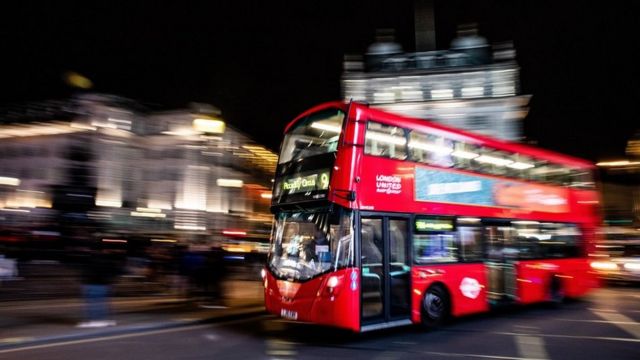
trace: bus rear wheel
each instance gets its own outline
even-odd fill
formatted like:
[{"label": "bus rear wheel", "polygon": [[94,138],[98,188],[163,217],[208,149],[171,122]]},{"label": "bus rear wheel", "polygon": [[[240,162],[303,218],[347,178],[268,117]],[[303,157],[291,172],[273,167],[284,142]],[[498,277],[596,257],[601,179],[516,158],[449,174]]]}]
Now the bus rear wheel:
[{"label": "bus rear wheel", "polygon": [[429,288],[425,294],[422,304],[422,324],[429,328],[438,327],[444,324],[448,319],[450,315],[450,302],[449,295],[443,287],[438,285],[434,285]]}]

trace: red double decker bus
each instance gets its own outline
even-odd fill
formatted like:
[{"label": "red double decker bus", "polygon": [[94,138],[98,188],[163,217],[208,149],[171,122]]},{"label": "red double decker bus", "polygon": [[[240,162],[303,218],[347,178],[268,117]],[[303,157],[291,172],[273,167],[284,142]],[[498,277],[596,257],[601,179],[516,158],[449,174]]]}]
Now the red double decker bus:
[{"label": "red double decker bus", "polygon": [[335,102],[321,105],[302,114],[287,126],[277,168],[272,200],[275,221],[264,280],[266,310],[284,318],[362,331],[413,323],[435,326],[450,317],[486,311],[497,305],[508,303],[559,302],[565,297],[581,296],[598,283],[590,268],[588,258],[599,222],[598,197],[592,178],[594,167],[587,161],[532,147],[498,140],[457,130],[426,121],[399,116],[371,108],[364,104]]}]

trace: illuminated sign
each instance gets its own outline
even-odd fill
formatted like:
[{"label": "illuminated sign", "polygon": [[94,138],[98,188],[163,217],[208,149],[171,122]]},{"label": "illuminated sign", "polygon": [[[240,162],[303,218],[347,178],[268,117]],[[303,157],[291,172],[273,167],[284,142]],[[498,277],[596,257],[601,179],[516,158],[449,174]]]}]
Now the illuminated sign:
[{"label": "illuminated sign", "polygon": [[324,171],[320,172],[307,175],[303,175],[284,179],[281,184],[282,190],[289,194],[321,190],[327,190],[329,186],[329,171]]},{"label": "illuminated sign", "polygon": [[437,231],[452,231],[454,228],[453,219],[445,219],[423,218],[416,218],[414,223],[416,232]]}]

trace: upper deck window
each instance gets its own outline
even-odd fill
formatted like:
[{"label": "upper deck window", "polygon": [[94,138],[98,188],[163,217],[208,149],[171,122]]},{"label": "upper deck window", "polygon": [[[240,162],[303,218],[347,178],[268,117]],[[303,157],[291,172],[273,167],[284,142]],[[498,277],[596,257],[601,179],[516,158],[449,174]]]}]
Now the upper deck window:
[{"label": "upper deck window", "polygon": [[453,158],[451,155],[454,150],[454,142],[443,137],[411,131],[410,135],[410,139],[408,146],[412,157],[418,161],[440,166],[447,167],[453,166]]},{"label": "upper deck window", "polygon": [[279,164],[312,156],[334,152],[337,150],[338,141],[345,115],[340,109],[327,109],[322,111],[312,114],[302,119],[285,135],[279,160]]},{"label": "upper deck window", "polygon": [[591,189],[595,187],[591,171],[587,169],[581,169],[559,164],[553,164],[548,161],[517,153],[506,151],[453,139],[445,135],[416,131],[369,121],[367,127],[365,147],[365,154],[404,160],[405,159],[439,167],[460,169],[488,175],[492,175],[584,189]]},{"label": "upper deck window", "polygon": [[370,121],[367,126],[367,130],[365,136],[365,153],[377,156],[399,159],[403,160],[407,158],[407,153],[406,148],[407,140],[405,132],[403,128],[381,124],[379,123]]}]

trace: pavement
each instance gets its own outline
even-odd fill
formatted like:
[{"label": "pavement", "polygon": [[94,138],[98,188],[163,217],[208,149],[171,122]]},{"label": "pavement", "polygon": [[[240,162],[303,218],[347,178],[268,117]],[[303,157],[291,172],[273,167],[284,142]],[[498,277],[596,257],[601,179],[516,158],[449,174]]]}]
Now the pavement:
[{"label": "pavement", "polygon": [[110,320],[115,320],[118,325],[100,328],[78,328],[77,325],[84,320],[84,303],[80,297],[52,298],[42,297],[35,300],[12,300],[0,302],[0,350],[57,341],[75,340],[159,329],[163,329],[219,321],[223,321],[264,314],[263,298],[261,282],[252,280],[228,280],[223,283],[225,297],[221,305],[210,306],[195,299],[176,296],[167,293],[149,294],[138,296],[117,296],[110,299]]}]

